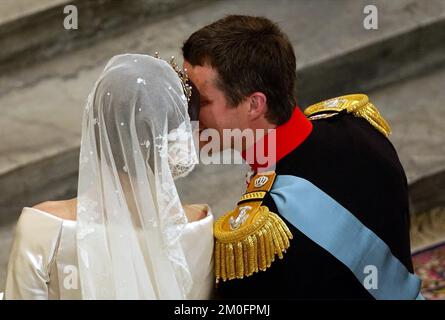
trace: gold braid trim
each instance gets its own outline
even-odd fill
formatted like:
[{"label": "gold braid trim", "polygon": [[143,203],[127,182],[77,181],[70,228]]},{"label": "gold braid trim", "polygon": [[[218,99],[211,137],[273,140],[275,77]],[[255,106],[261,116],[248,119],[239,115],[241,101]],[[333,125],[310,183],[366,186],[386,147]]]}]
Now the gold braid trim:
[{"label": "gold braid trim", "polygon": [[354,115],[354,116],[363,118],[367,121],[380,132],[387,137],[391,134],[391,129],[389,125],[377,109],[369,100],[368,96],[363,94],[352,94],[326,100],[313,105],[305,109],[304,114],[311,120],[315,120],[327,118],[334,116],[343,111]]},{"label": "gold braid trim", "polygon": [[243,201],[250,200],[261,200],[266,194],[266,192],[264,191],[261,191],[257,192],[252,192],[244,194],[240,199],[238,203],[238,204]]}]

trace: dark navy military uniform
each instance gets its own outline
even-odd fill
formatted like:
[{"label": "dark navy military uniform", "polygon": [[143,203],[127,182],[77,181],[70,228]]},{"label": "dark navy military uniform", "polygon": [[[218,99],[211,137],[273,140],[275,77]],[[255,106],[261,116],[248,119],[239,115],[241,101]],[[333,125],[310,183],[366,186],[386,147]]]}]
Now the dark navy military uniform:
[{"label": "dark navy military uniform", "polygon": [[[334,199],[351,213],[385,243],[396,258],[412,273],[413,269],[411,260],[409,230],[409,206],[407,180],[402,166],[391,142],[365,119],[346,112],[341,112],[332,117],[320,118],[312,121],[312,129],[306,138],[295,136],[295,127],[301,126],[306,120],[294,115],[300,111],[297,107],[292,118],[283,130],[292,135],[282,141],[277,141],[277,153],[283,148],[292,150],[277,160],[275,170],[277,176],[288,175],[299,177],[310,182]],[[290,246],[282,259],[276,259],[267,270],[258,272],[248,277],[219,282],[217,290],[219,298],[255,298],[280,299],[287,298],[310,299],[374,299],[371,295],[344,264],[304,234],[295,226],[282,216],[269,192],[264,198],[263,204],[282,218],[293,235]],[[325,221],[317,221],[321,226]],[[293,130],[285,129],[293,126]],[[296,147],[292,148],[293,142]]]}]

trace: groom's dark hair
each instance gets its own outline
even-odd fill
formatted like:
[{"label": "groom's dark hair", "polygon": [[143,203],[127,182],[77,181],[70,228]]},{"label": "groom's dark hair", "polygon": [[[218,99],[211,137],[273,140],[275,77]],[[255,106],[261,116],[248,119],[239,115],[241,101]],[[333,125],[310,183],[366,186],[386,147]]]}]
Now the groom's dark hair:
[{"label": "groom's dark hair", "polygon": [[258,91],[266,94],[268,110],[265,117],[271,122],[280,125],[289,119],[296,104],[295,86],[296,82],[296,60],[293,48],[288,38],[275,23],[264,17],[257,17],[237,15],[230,15],[200,29],[192,34],[185,42],[182,49],[184,59],[192,65],[203,65],[208,64],[218,72],[217,84],[226,96],[230,105],[236,106],[252,93]]}]

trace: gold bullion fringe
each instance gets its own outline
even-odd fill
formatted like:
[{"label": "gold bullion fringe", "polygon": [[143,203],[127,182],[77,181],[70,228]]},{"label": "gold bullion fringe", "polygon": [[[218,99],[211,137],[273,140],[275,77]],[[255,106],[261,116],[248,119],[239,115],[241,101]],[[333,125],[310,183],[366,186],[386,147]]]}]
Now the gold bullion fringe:
[{"label": "gold bullion fringe", "polygon": [[[215,233],[215,268],[216,284],[221,278],[223,281],[230,280],[237,278],[241,279],[245,276],[250,276],[259,270],[263,271],[270,267],[276,255],[282,260],[283,254],[289,247],[290,241],[293,237],[289,229],[282,219],[276,214],[267,210],[268,215],[263,224],[252,233],[237,239],[228,237],[228,232],[222,232],[226,234],[220,237]],[[224,238],[223,242],[218,238]],[[259,209],[267,208],[263,206]]]},{"label": "gold bullion fringe", "polygon": [[360,107],[351,112],[357,117],[361,117],[365,119],[375,128],[387,137],[391,134],[391,129],[388,123],[383,117],[378,110],[373,104],[369,102],[362,107]]}]

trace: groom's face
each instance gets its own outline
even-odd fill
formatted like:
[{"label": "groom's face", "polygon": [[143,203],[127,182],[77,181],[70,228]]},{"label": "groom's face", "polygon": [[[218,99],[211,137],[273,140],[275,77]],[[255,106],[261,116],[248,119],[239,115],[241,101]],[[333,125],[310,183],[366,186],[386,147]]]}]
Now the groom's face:
[{"label": "groom's face", "polygon": [[[220,149],[229,148],[233,146],[223,144],[223,129],[239,129],[244,130],[247,126],[247,119],[246,106],[242,103],[235,107],[230,105],[223,92],[218,86],[218,76],[217,71],[208,65],[200,66],[199,65],[193,66],[185,60],[184,66],[187,70],[188,76],[195,85],[200,95],[200,111],[199,115],[200,131],[207,129],[214,129],[218,131],[221,143]],[[208,141],[200,142],[200,147],[208,143]]]}]

